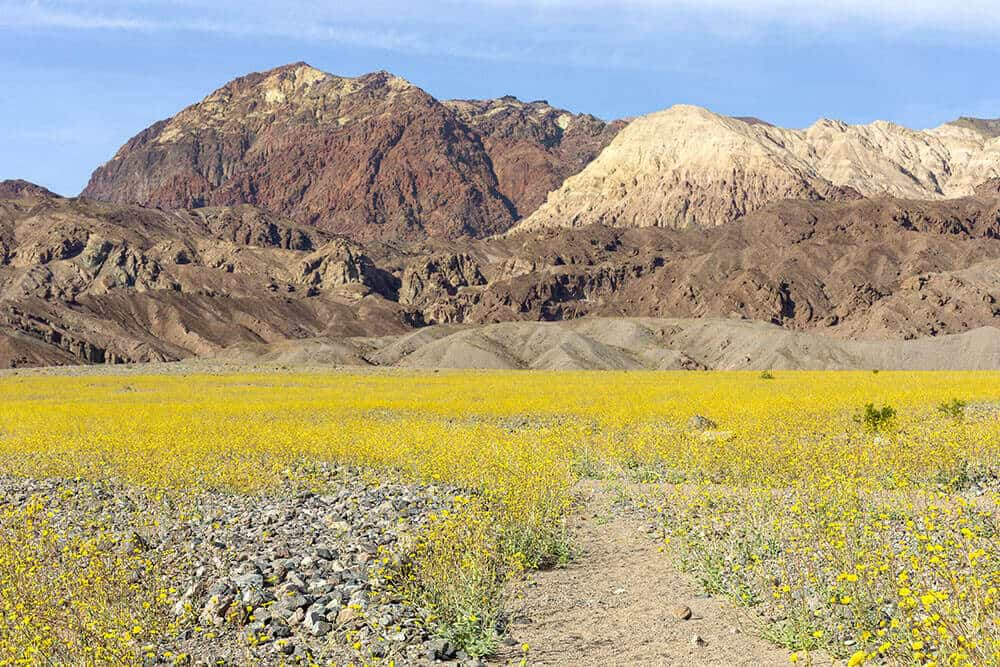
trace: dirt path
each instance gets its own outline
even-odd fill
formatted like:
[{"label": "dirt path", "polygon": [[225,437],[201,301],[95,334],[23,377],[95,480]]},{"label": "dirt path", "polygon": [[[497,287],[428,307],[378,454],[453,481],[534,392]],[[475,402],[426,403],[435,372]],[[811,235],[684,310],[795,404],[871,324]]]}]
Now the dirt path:
[{"label": "dirt path", "polygon": [[[669,556],[659,552],[657,543],[643,532],[643,525],[612,508],[612,495],[597,483],[589,483],[581,488],[582,506],[570,520],[571,535],[579,555],[568,567],[536,573],[515,613],[511,634],[516,643],[500,653],[500,664],[517,664],[521,657],[521,643],[529,644],[529,665],[676,665],[751,666],[789,665],[788,653],[737,629],[740,624],[733,610],[719,599],[700,596],[693,582],[670,562]],[[681,620],[671,615],[671,606],[686,605],[694,612],[691,620]]]}]

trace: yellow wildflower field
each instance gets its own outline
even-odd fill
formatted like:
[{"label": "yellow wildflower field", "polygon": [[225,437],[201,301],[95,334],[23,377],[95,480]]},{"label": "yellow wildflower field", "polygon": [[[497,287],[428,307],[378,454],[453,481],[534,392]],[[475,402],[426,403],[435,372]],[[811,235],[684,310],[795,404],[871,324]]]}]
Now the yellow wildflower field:
[{"label": "yellow wildflower field", "polygon": [[[573,486],[585,476],[640,484],[626,501],[662,519],[664,548],[711,592],[726,594],[762,619],[758,631],[800,657],[817,648],[859,664],[868,661],[937,664],[984,664],[1000,661],[1000,541],[997,517],[1000,464],[1000,372],[779,372],[773,377],[747,372],[259,372],[214,374],[8,375],[0,378],[0,477],[108,480],[168,495],[205,492],[266,493],[312,462],[336,462],[457,489],[454,505],[415,538],[405,571],[385,574],[387,581],[435,612],[428,621],[465,646],[489,652],[491,631],[510,580],[523,570],[573,557],[561,525],[573,505]],[[0,663],[51,654],[51,642],[72,642],[60,613],[70,613],[33,584],[50,550],[87,552],[100,549],[100,532],[71,541],[46,529],[46,498],[3,511],[0,535]],[[108,636],[103,657],[125,655],[129,646],[177,624],[153,613],[178,597],[168,589],[133,590],[132,610],[107,591],[129,590],[128,576],[114,569],[156,566],[131,555],[103,562],[90,575],[48,573],[79,589],[93,587],[87,621]]]}]

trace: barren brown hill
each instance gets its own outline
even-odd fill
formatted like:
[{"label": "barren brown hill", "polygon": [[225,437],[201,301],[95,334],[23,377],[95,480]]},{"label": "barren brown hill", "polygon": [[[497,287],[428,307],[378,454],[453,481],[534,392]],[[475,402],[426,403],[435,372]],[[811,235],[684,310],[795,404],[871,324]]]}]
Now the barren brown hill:
[{"label": "barren brown hill", "polygon": [[344,234],[360,240],[466,236],[481,237],[507,230],[519,216],[533,212],[548,192],[592,160],[620,127],[539,104],[525,105],[509,97],[499,101],[441,103],[413,84],[383,71],[351,79],[324,73],[301,62],[237,79],[169,119],[153,125],[126,143],[110,161],[95,171],[82,197],[170,209],[249,203],[329,232]]},{"label": "barren brown hill", "polygon": [[786,329],[851,339],[889,340],[968,332],[1000,322],[1000,188],[995,180],[980,187],[977,196],[932,202],[886,198],[836,202],[782,201],[747,216],[741,223],[707,230],[584,228],[524,232],[491,239],[358,244],[250,206],[163,211],[136,206],[34,196],[0,201],[0,365],[167,360],[219,354],[232,345],[271,345],[301,339],[338,339],[405,334],[431,324],[480,325],[602,317],[723,318],[762,321]]},{"label": "barren brown hill", "polygon": [[57,197],[58,195],[43,187],[25,180],[17,179],[0,181],[0,199],[14,199],[24,197]]},{"label": "barren brown hill", "polygon": [[[439,258],[434,265],[409,269],[415,278],[404,277],[400,294],[413,304],[425,304],[425,321],[484,323],[509,320],[561,320],[584,316],[735,317],[776,323],[795,330],[821,329],[846,338],[907,338],[963,331],[996,323],[1000,313],[1000,202],[997,195],[984,196],[937,202],[879,199],[838,202],[783,201],[750,215],[738,224],[708,230],[616,229],[599,226],[518,234],[470,245],[463,263]],[[432,297],[423,302],[417,283]]]},{"label": "barren brown hill", "polygon": [[458,121],[451,112],[424,91],[400,78],[381,71],[354,79],[334,76],[299,63],[236,79],[170,119],[151,126],[124,145],[113,159],[95,172],[82,196],[97,199],[172,208],[250,203],[328,231],[346,233],[358,238],[484,235],[507,229],[514,220],[510,206],[497,187],[497,182],[478,137]]},{"label": "barren brown hill", "polygon": [[357,244],[319,232],[248,206],[167,212],[139,207],[78,200],[28,198],[0,201],[0,366],[174,360],[212,352],[236,342],[263,342],[318,335],[386,334],[407,331],[406,313],[392,299],[371,297],[373,285],[391,294],[391,280],[366,261]]}]

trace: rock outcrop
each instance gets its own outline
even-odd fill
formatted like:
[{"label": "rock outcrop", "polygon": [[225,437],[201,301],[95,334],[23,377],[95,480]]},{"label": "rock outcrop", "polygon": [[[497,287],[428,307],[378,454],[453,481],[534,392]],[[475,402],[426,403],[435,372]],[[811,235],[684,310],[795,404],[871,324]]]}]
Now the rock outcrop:
[{"label": "rock outcrop", "polygon": [[0,199],[13,199],[25,197],[57,197],[58,195],[43,187],[25,180],[18,179],[0,181]]},{"label": "rock outcrop", "polygon": [[300,226],[287,219],[248,207],[165,212],[136,206],[30,196],[0,202],[0,366],[51,363],[108,363],[173,360],[211,353],[238,342],[267,342],[335,332],[339,335],[403,332],[412,326],[410,313],[394,301],[396,280],[373,265],[357,244]]},{"label": "rock outcrop", "polygon": [[[1000,322],[1000,180],[981,185],[973,197],[935,201],[872,198],[844,201],[784,200],[747,215],[737,224],[693,230],[593,227],[525,232],[490,238],[361,244],[251,207],[163,211],[136,206],[30,195],[0,201],[0,366],[171,360],[216,355],[233,346],[267,346],[300,339],[398,336],[430,324],[464,325],[624,317],[745,319],[851,339],[907,339],[970,331]],[[584,344],[571,335],[558,345]]]},{"label": "rock outcrop", "polygon": [[920,132],[884,122],[855,126],[823,119],[806,130],[786,130],[752,119],[728,118],[697,107],[678,106],[632,121],[593,162],[551,194],[543,206],[518,226],[524,229],[583,226],[596,223],[620,227],[714,227],[737,219],[782,199],[831,200],[886,196],[934,200],[972,195],[976,186],[991,177],[1000,176],[1000,139],[984,123],[959,122]]},{"label": "rock outcrop", "polygon": [[444,102],[465,124],[480,134],[498,180],[499,188],[512,203],[518,216],[528,215],[543,204],[549,192],[558,188],[567,178],[579,172],[599,154],[625,125],[623,121],[608,123],[588,114],[574,114],[565,110],[554,108],[545,101],[523,102],[514,97],[508,96],[495,100],[456,100]]}]

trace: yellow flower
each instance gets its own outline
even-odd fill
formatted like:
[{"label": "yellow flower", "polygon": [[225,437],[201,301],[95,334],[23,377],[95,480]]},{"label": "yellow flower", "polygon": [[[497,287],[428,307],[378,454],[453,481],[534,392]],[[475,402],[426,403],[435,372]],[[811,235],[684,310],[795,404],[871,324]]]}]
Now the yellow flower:
[{"label": "yellow flower", "polygon": [[856,667],[863,664],[867,659],[867,652],[861,650],[854,653],[850,658],[847,663],[848,667]]}]

